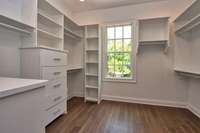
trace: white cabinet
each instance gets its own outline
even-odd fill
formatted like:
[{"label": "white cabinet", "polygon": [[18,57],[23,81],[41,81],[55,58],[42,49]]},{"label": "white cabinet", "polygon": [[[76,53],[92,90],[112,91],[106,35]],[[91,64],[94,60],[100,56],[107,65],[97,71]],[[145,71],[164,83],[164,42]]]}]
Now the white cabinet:
[{"label": "white cabinet", "polygon": [[0,78],[0,132],[3,133],[45,133],[44,116],[45,116],[44,105],[45,86],[47,83],[47,81],[39,80],[24,79],[6,78]]},{"label": "white cabinet", "polygon": [[66,82],[67,80],[66,68],[67,64],[67,55],[66,53],[62,51],[58,51],[41,48],[25,48],[21,49],[21,77],[26,78],[32,78],[49,80],[50,81],[47,86],[45,91],[46,107],[45,111],[46,111],[46,119],[45,125],[47,125],[55,119],[62,114],[66,112],[67,86]]}]

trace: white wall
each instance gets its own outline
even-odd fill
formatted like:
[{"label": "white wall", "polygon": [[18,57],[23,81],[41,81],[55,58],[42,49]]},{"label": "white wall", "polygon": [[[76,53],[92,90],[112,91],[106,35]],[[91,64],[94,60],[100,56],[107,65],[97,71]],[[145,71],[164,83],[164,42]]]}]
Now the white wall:
[{"label": "white wall", "polygon": [[[188,80],[178,77],[173,70],[173,44],[174,44],[172,35],[172,40],[171,47],[169,52],[166,56],[163,52],[163,48],[159,46],[145,46],[141,47],[140,52],[137,58],[137,83],[135,84],[126,83],[108,82],[103,82],[102,88],[103,90],[102,94],[104,99],[109,99],[133,102],[138,102],[163,105],[163,104],[173,106],[183,106],[187,101],[187,96]],[[185,9],[191,1],[185,0],[176,0],[176,2],[173,0],[166,1],[154,3],[141,4],[129,6],[101,10],[91,11],[79,13],[74,14],[74,17],[77,22],[82,25],[88,24],[101,23],[113,21],[118,21],[142,18],[146,18],[166,16],[171,16],[173,19]]]}]

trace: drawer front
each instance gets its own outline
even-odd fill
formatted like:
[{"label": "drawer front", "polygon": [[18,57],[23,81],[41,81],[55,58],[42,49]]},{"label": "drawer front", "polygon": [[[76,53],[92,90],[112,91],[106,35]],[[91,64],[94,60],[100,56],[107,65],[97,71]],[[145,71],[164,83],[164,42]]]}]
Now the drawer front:
[{"label": "drawer front", "polygon": [[66,102],[64,101],[58,104],[52,108],[46,111],[46,120],[45,125],[47,126],[49,124],[58,117],[66,112]]},{"label": "drawer front", "polygon": [[53,80],[61,78],[66,77],[66,67],[43,67],[42,70],[42,79],[49,80]]},{"label": "drawer front", "polygon": [[67,97],[67,91],[66,82],[66,78],[61,78],[63,79],[60,79],[52,81],[51,82],[46,88],[46,98],[47,100],[46,109],[48,109],[62,101],[66,99]]},{"label": "drawer front", "polygon": [[66,66],[67,64],[67,54],[65,53],[53,51],[47,50],[43,50],[43,48],[40,52],[41,60],[41,66]]}]

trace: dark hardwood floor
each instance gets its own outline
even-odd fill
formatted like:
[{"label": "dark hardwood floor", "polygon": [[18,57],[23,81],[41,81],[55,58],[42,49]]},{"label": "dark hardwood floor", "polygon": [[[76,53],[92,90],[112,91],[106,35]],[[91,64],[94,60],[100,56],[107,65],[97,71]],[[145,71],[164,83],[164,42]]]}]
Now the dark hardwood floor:
[{"label": "dark hardwood floor", "polygon": [[84,103],[82,98],[72,98],[68,103],[68,114],[60,117],[51,124],[46,129],[47,133],[200,133],[200,120],[190,112],[184,109],[173,108],[153,106],[126,103],[107,101],[102,101],[99,105],[91,103]]}]

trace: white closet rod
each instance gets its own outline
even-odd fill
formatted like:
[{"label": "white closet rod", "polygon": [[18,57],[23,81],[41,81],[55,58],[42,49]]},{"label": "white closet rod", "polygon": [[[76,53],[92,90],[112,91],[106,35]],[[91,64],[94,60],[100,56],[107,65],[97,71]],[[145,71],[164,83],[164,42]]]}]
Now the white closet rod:
[{"label": "white closet rod", "polygon": [[31,34],[31,32],[23,29],[18,28],[14,26],[3,23],[0,23],[0,27],[1,26],[5,28],[9,29],[20,32],[27,34]]}]

